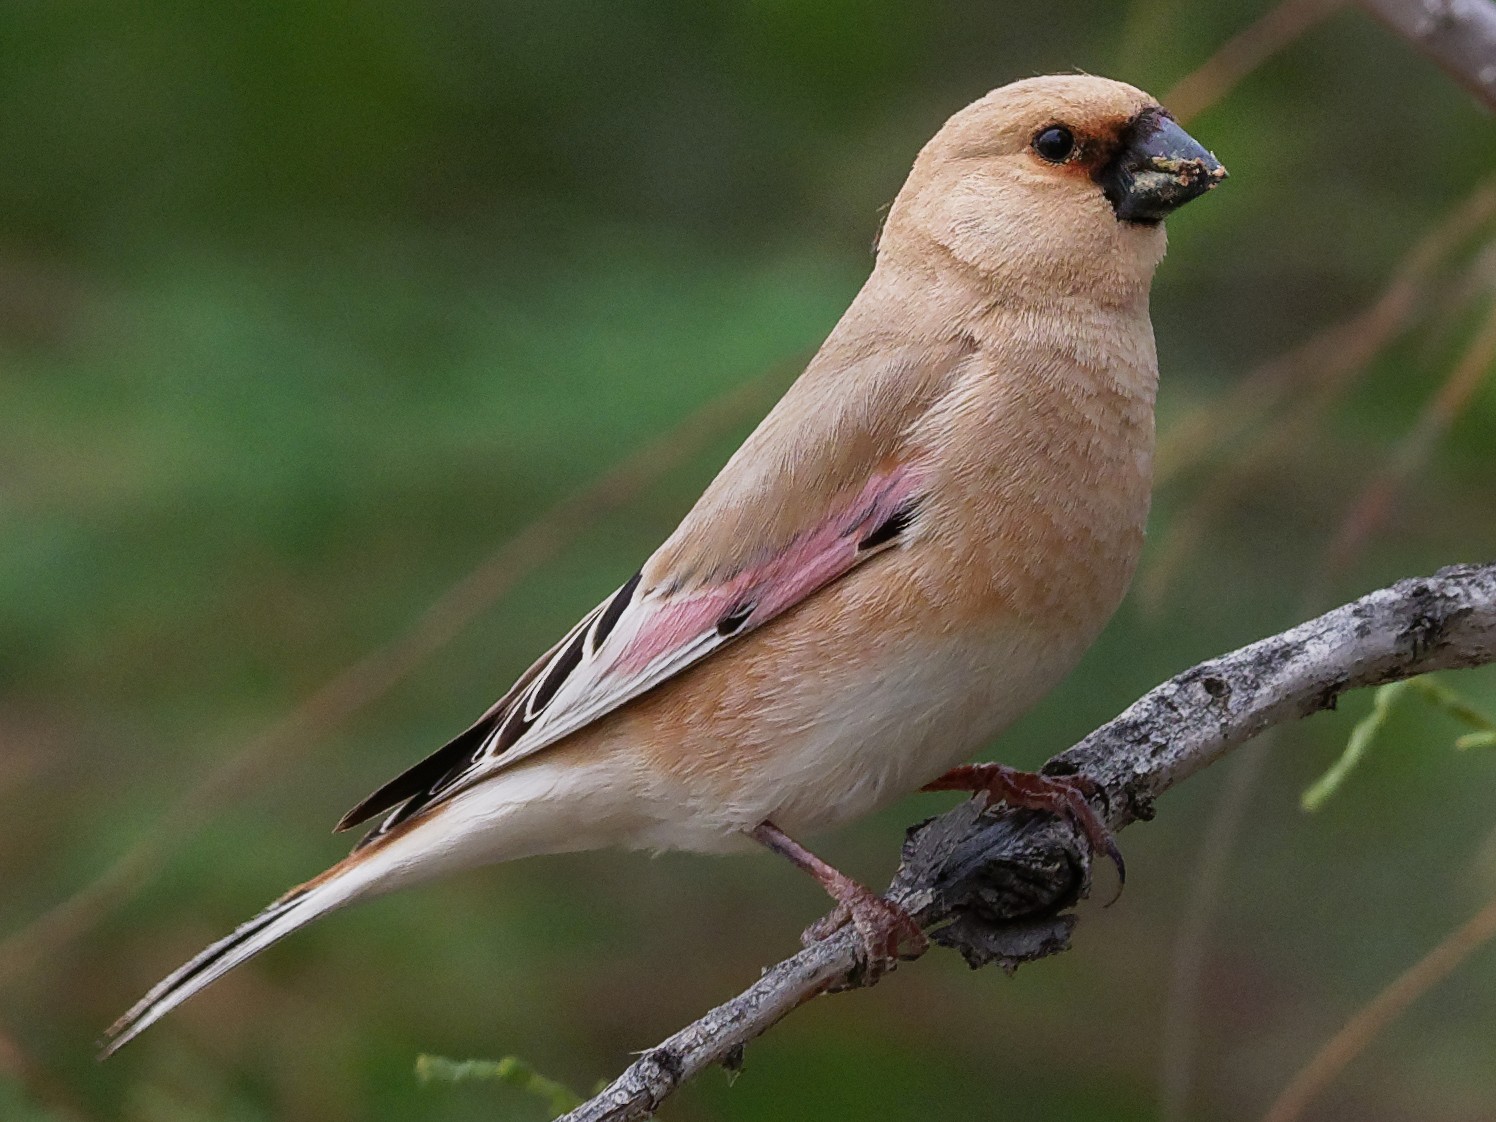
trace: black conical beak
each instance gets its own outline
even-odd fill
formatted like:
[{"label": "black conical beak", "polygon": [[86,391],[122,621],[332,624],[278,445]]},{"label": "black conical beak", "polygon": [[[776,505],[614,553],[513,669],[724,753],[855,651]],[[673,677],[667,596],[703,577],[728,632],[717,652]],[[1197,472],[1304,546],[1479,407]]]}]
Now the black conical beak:
[{"label": "black conical beak", "polygon": [[1156,224],[1183,204],[1209,191],[1228,176],[1222,164],[1160,108],[1144,111],[1131,123],[1115,156],[1095,176],[1119,219],[1140,224]]}]

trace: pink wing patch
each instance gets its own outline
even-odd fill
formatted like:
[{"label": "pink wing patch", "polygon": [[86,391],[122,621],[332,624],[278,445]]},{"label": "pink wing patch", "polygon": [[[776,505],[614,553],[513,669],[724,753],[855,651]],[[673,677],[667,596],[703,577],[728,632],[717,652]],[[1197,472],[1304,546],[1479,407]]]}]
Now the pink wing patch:
[{"label": "pink wing patch", "polygon": [[[904,468],[872,478],[857,498],[831,520],[792,540],[787,548],[756,567],[745,569],[720,586],[660,605],[652,619],[642,627],[618,658],[618,669],[624,673],[639,672],[674,649],[687,646],[703,634],[715,631],[724,639],[741,635],[777,616],[865,560],[883,546],[895,542],[901,529],[913,515],[912,503],[917,491],[911,472]],[[869,537],[881,529],[888,531],[882,540]]]},{"label": "pink wing patch", "polygon": [[856,497],[765,561],[745,568],[718,585],[683,593],[641,588],[638,575],[586,616],[554,649],[527,671],[507,697],[464,734],[369,797],[345,818],[345,825],[381,808],[397,807],[363,845],[422,810],[547,747],[661,683],[740,636],[760,626],[876,554],[897,544],[916,513],[921,494],[914,471],[902,466],[872,477]]}]

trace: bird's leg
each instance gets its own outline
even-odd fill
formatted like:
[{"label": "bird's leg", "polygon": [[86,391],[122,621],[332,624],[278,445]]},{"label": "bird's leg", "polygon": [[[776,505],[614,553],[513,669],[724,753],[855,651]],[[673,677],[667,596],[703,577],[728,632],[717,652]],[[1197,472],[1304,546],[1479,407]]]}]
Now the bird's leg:
[{"label": "bird's leg", "polygon": [[806,929],[801,942],[807,946],[828,936],[850,921],[862,942],[868,975],[874,980],[893,967],[900,956],[901,945],[908,944],[910,958],[919,957],[928,947],[928,939],[914,918],[904,909],[842,873],[799,844],[770,822],[766,821],[750,832],[750,836],[770,850],[783,856],[816,879],[838,905],[833,911]]},{"label": "bird's leg", "polygon": [[957,766],[924,786],[923,791],[959,790],[985,794],[989,806],[1002,801],[1011,806],[1044,811],[1070,819],[1085,835],[1093,851],[1105,854],[1116,866],[1120,883],[1125,883],[1125,864],[1110,829],[1090,804],[1089,799],[1104,792],[1095,782],[1084,776],[1050,776],[1018,770],[998,763],[980,763]]}]

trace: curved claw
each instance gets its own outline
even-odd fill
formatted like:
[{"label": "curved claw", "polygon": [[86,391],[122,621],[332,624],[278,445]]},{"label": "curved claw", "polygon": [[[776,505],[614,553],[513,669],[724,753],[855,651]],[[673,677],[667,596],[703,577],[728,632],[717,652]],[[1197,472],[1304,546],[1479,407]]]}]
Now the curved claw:
[{"label": "curved claw", "polygon": [[1086,775],[1053,776],[1021,771],[995,762],[955,767],[924,787],[926,791],[965,790],[985,795],[989,803],[1004,802],[1011,806],[1043,811],[1067,818],[1082,832],[1094,853],[1104,854],[1115,866],[1119,879],[1117,891],[1105,906],[1110,906],[1119,899],[1126,880],[1125,862],[1111,831],[1088,800],[1098,797],[1108,802],[1106,790]]},{"label": "curved claw", "polygon": [[851,908],[846,903],[839,903],[833,910],[805,928],[800,937],[802,946],[808,947],[827,938],[846,925],[852,919]]},{"label": "curved claw", "polygon": [[[916,920],[905,909],[881,896],[827,864],[766,820],[752,831],[750,836],[814,876],[838,904],[833,911],[806,929],[801,941],[806,946],[824,939],[850,922],[856,929],[863,954],[861,984],[874,981],[893,968],[899,958],[917,958],[929,947],[929,941]],[[902,943],[910,944],[910,952],[901,954]]]},{"label": "curved claw", "polygon": [[[1118,875],[1118,890],[1105,906],[1109,907],[1119,899],[1126,882],[1126,865],[1114,835],[1103,819],[1092,807],[1090,800],[1099,797],[1105,805],[1110,801],[1106,789],[1087,776],[1079,775],[1060,777],[1037,775],[1034,777],[1062,789],[1066,805],[1065,811],[1075,824],[1081,828],[1094,852],[1103,853],[1113,863]],[[1036,809],[1053,809],[1049,807],[1040,807]]]},{"label": "curved claw", "polygon": [[801,941],[807,946],[826,938],[850,922],[857,932],[862,950],[862,977],[864,982],[874,982],[894,968],[899,960],[919,958],[928,948],[929,940],[912,915],[901,907],[855,882],[849,882],[836,908],[804,931]]}]

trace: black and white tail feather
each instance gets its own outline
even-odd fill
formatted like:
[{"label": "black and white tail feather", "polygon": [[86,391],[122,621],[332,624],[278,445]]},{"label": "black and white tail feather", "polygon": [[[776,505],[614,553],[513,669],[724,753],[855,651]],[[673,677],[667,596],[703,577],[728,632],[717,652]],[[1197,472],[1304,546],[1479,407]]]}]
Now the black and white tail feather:
[{"label": "black and white tail feather", "polygon": [[363,838],[344,861],[286,895],[157,984],[107,1031],[101,1057],[107,1057],[194,994],[299,928],[358,899],[378,894],[430,874],[417,871],[438,855],[417,836],[444,803],[481,780],[569,734],[746,631],[710,632],[701,640],[627,676],[610,676],[613,661],[654,607],[653,598],[640,594],[641,574],[637,574],[589,614],[516,682],[508,693],[465,732],[370,795],[340,820],[340,831],[386,811],[386,817]]},{"label": "black and white tail feather", "polygon": [[[172,1009],[241,964],[299,928],[365,894],[370,886],[370,876],[380,870],[355,866],[340,874],[294,889],[162,980],[106,1031],[99,1058],[107,1058]],[[363,876],[354,875],[362,868]]]},{"label": "black and white tail feather", "polygon": [[515,686],[470,728],[369,796],[340,820],[337,829],[346,829],[382,812],[391,812],[360,841],[348,858],[313,880],[291,891],[161,981],[106,1031],[100,1058],[108,1057],[182,1002],[299,928],[358,899],[383,892],[405,880],[415,865],[408,854],[372,846],[378,840],[394,841],[407,831],[396,828],[417,825],[416,817],[470,784],[484,764],[503,754],[534,727],[565,680],[584,663],[595,660],[607,638],[634,601],[641,577],[637,574],[589,614],[516,682]]},{"label": "black and white tail feather", "polygon": [[[160,982],[108,1030],[102,1056],[110,1055],[191,996],[299,928],[350,903],[431,876],[445,865],[461,839],[444,825],[443,808],[467,790],[576,731],[722,647],[741,638],[829,580],[897,544],[918,508],[919,498],[892,500],[894,483],[882,483],[872,502],[827,525],[819,538],[817,561],[824,562],[826,550],[840,552],[835,570],[816,569],[821,574],[766,610],[751,587],[730,601],[711,600],[715,616],[701,620],[700,629],[676,636],[641,667],[624,659],[632,642],[696,591],[641,587],[641,571],[594,609],[517,681],[508,693],[465,732],[370,795],[344,817],[337,827],[343,830],[382,813],[386,815],[344,861],[292,891]],[[477,826],[491,832],[497,823],[489,806]]]}]

